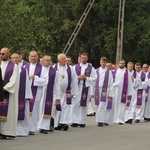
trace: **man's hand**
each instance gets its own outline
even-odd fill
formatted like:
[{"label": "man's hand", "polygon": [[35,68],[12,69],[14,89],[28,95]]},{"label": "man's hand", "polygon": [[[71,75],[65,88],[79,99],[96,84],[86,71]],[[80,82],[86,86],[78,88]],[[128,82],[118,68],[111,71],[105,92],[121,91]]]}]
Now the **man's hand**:
[{"label": "man's hand", "polygon": [[61,75],[62,79],[64,79],[66,77],[63,75]]},{"label": "man's hand", "polygon": [[86,80],[86,76],[84,75],[80,75],[79,74],[78,79],[82,80]]},{"label": "man's hand", "polygon": [[55,101],[55,105],[56,105],[60,104],[60,100],[58,99],[56,100]]},{"label": "man's hand", "polygon": [[35,79],[35,75],[31,75],[30,77],[29,75],[29,79],[34,80]]}]

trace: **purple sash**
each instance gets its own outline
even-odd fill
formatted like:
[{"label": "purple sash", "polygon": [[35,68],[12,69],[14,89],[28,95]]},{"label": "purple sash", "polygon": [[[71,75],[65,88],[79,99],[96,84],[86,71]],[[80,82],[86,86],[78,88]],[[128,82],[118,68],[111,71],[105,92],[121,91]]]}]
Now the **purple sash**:
[{"label": "purple sash", "polygon": [[126,109],[129,109],[131,101],[132,96],[128,96],[127,98],[126,105]]},{"label": "purple sash", "polygon": [[[143,89],[139,89],[137,92],[137,101],[136,106],[137,108],[141,108],[142,102],[143,93]],[[145,81],[146,74],[143,72],[141,72],[141,78],[140,76],[141,80],[141,81]],[[133,74],[134,78],[136,78],[136,74],[137,75],[135,71]]]},{"label": "purple sash", "polygon": [[[67,63],[67,69],[68,81],[68,85],[66,91],[66,104],[70,105],[71,103],[72,98],[70,98],[71,94],[71,69],[69,65]],[[58,70],[58,64],[56,64],[55,67],[56,70]]]},{"label": "purple sash", "polygon": [[[150,88],[149,85],[145,91],[146,93],[145,102],[149,101],[148,100],[149,92]],[[147,76],[150,82],[150,71]]]},{"label": "purple sash", "polygon": [[23,60],[23,62],[22,66],[26,66],[25,65],[29,64],[27,61]]},{"label": "purple sash", "polygon": [[106,73],[105,71],[105,76],[102,89],[101,96],[101,101],[106,102],[106,98],[108,85],[109,73],[109,69],[107,69]]},{"label": "purple sash", "polygon": [[141,108],[142,102],[143,92],[142,88],[141,90],[138,90],[137,93],[137,99],[136,108]]},{"label": "purple sash", "polygon": [[22,67],[21,68],[20,76],[19,89],[19,93],[18,98],[19,96],[18,101],[18,120],[24,120],[25,114],[25,97],[26,83],[26,69]]},{"label": "purple sash", "polygon": [[[105,75],[102,89],[100,101],[105,102],[106,102],[106,98],[108,85],[109,73],[109,69],[107,69],[105,73]],[[98,77],[97,78],[95,85],[95,104],[98,105],[99,105],[99,69],[97,69],[96,72]]]},{"label": "purple sash", "polygon": [[[143,72],[141,72],[141,78],[140,76],[141,80],[141,81],[145,81],[146,74]],[[137,75],[135,71],[133,74],[134,78],[136,78],[136,74]]]},{"label": "purple sash", "polygon": [[[32,115],[32,111],[33,109],[34,103],[36,96],[37,90],[37,86],[33,86],[33,82],[32,80],[31,91],[32,89],[33,100],[32,98],[29,102],[30,108],[29,112],[30,110],[30,115]],[[36,76],[40,77],[42,69],[42,65],[38,62],[37,62],[34,73],[34,75],[38,75]],[[28,64],[24,67],[28,70],[29,73],[30,64]]]},{"label": "purple sash", "polygon": [[121,99],[121,103],[126,103],[127,92],[128,88],[128,71],[127,68],[124,74],[124,77],[123,86]]},{"label": "purple sash", "polygon": [[[87,99],[89,87],[86,87],[85,84],[85,79],[83,82],[83,86],[81,96],[80,106],[86,107],[87,101]],[[87,67],[85,70],[85,71],[84,75],[88,77],[90,77],[91,71],[92,71],[92,67],[89,63]],[[78,76],[81,74],[81,67],[79,63],[75,66],[75,68],[76,72]]]},{"label": "purple sash", "polygon": [[46,97],[45,106],[43,119],[44,118],[46,119],[51,118],[51,113],[53,101],[53,97],[54,85],[56,73],[56,70],[52,67],[50,65],[49,74],[49,78],[47,88]]},{"label": "purple sash", "polygon": [[107,108],[108,109],[112,109],[112,99],[111,97],[108,101]]},{"label": "purple sash", "polygon": [[96,70],[97,75],[97,79],[95,83],[95,97],[94,95],[95,99],[95,105],[99,105],[99,100],[100,102],[99,97],[99,69]]},{"label": "purple sash", "polygon": [[148,100],[149,89],[149,85],[145,90],[146,94],[145,98],[145,102],[149,101]]},{"label": "purple sash", "polygon": [[[7,116],[9,101],[9,92],[5,91],[4,94],[4,101],[0,102],[0,120],[3,121],[7,121]],[[11,61],[9,61],[7,66],[6,69],[4,77],[4,81],[10,82],[9,81],[13,73],[14,67],[15,64]]]}]

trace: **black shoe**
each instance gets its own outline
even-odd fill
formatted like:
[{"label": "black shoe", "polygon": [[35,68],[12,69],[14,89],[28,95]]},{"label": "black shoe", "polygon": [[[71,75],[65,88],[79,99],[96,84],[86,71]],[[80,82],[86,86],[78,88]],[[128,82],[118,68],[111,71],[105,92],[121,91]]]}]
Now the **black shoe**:
[{"label": "black shoe", "polygon": [[0,139],[6,139],[8,138],[4,135],[0,135]]},{"label": "black shoe", "polygon": [[29,134],[30,135],[35,135],[35,132],[30,131]]},{"label": "black shoe", "polygon": [[85,127],[85,124],[80,124],[80,127],[83,128]]},{"label": "black shoe", "polygon": [[132,124],[132,121],[134,120],[130,119],[124,123]]},{"label": "black shoe", "polygon": [[87,116],[91,116],[91,117],[95,115],[92,113],[88,114],[87,115]]},{"label": "black shoe", "polygon": [[40,133],[43,133],[44,130],[42,129],[40,129]]},{"label": "black shoe", "polygon": [[119,125],[125,125],[123,123],[119,122]]},{"label": "black shoe", "polygon": [[63,124],[62,129],[65,131],[67,131],[69,127],[68,124]]},{"label": "black shoe", "polygon": [[48,134],[48,131],[47,130],[43,130],[43,134]]},{"label": "black shoe", "polygon": [[98,126],[101,127],[105,126],[104,125],[104,123],[100,122],[98,122]]},{"label": "black shoe", "polygon": [[147,122],[150,120],[148,118],[144,118],[144,121]]},{"label": "black shoe", "polygon": [[137,119],[136,118],[135,123],[139,123],[141,121]]},{"label": "black shoe", "polygon": [[104,123],[104,125],[109,126],[109,124],[108,123]]},{"label": "black shoe", "polygon": [[56,130],[62,130],[62,126],[58,125],[60,126],[53,128]]},{"label": "black shoe", "polygon": [[72,122],[71,127],[78,127],[78,124],[77,123],[73,123]]}]

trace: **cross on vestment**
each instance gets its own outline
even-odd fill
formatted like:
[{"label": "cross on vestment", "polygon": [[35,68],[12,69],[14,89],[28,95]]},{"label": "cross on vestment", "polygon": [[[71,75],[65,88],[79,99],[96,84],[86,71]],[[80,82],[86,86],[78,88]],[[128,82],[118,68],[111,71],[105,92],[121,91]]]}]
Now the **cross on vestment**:
[{"label": "cross on vestment", "polygon": [[49,108],[51,106],[51,102],[49,101],[47,101],[46,104]]},{"label": "cross on vestment", "polygon": [[84,101],[86,97],[86,93],[85,93],[82,95],[83,99]]},{"label": "cross on vestment", "polygon": [[24,109],[24,104],[22,103],[19,104],[19,109]]}]

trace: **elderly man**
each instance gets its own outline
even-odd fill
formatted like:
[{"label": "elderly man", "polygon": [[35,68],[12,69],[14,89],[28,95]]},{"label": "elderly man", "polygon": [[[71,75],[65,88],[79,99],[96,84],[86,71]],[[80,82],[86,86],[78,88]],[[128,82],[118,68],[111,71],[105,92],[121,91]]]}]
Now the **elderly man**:
[{"label": "elderly man", "polygon": [[47,134],[49,130],[52,131],[53,131],[54,127],[54,119],[53,119],[55,114],[54,113],[54,104],[58,101],[59,101],[61,97],[60,96],[60,81],[59,74],[57,70],[51,66],[50,67],[51,61],[51,57],[49,55],[45,55],[44,57],[43,55],[43,65],[47,71],[48,77],[48,82],[47,86],[44,87],[43,102],[43,106],[41,118],[40,125],[40,132],[44,134]]},{"label": "elderly man", "polygon": [[60,102],[58,101],[57,100],[56,107],[60,105],[60,107],[57,111],[55,119],[55,129],[58,130],[68,130],[69,126],[70,108],[72,102],[71,98],[77,94],[78,94],[77,83],[77,78],[75,73],[72,67],[67,64],[66,61],[66,55],[61,53],[61,54],[58,55],[58,62],[54,67],[59,73],[61,77],[61,92],[60,96],[61,96]]},{"label": "elderly man", "polygon": [[3,82],[4,100],[5,101],[0,102],[0,132],[1,138],[14,137],[16,136],[17,118],[18,112],[18,74],[18,66],[11,61],[9,59],[10,54],[10,50],[7,48],[2,48],[0,54],[2,59],[1,66],[2,76]]},{"label": "elderly man", "polygon": [[30,81],[30,83],[32,92],[33,100],[32,98],[29,102],[30,109],[29,126],[29,131],[30,129],[29,135],[34,135],[35,133],[38,128],[39,118],[41,115],[42,108],[41,108],[43,103],[42,98],[43,90],[43,86],[47,85],[48,77],[47,72],[44,67],[38,61],[38,55],[37,51],[31,51],[29,55],[29,62],[31,62],[24,67],[28,70],[28,74]]}]

